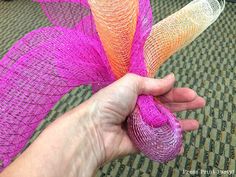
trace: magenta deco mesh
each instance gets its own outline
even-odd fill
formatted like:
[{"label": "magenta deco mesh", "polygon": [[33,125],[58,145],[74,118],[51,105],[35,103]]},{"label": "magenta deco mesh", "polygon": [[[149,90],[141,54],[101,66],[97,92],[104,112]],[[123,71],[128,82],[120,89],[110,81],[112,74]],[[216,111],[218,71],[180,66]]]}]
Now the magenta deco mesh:
[{"label": "magenta deco mesh", "polygon": [[[120,1],[96,0],[34,0],[40,3],[45,14],[54,26],[37,29],[29,33],[13,45],[9,51],[0,62],[0,151],[1,171],[21,152],[39,124],[47,115],[56,103],[68,92],[81,85],[92,85],[93,93],[110,84],[128,72],[150,77],[166,59],[176,51],[192,41],[217,18],[222,10],[222,5],[216,0],[196,0],[171,16],[153,26],[152,17],[152,11],[149,0],[124,0]],[[176,157],[182,145],[182,130],[175,116],[171,113],[151,96],[140,95],[136,107],[128,119],[128,132],[134,144],[146,155],[151,159],[160,162],[166,162]],[[162,36],[164,32],[169,31],[168,35]],[[118,19],[114,25],[114,19]]]}]

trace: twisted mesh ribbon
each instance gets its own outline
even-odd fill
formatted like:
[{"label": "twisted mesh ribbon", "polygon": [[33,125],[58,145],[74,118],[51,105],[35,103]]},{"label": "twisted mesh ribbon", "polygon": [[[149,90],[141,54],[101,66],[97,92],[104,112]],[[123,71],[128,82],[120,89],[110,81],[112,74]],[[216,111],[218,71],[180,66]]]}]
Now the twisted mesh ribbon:
[{"label": "twisted mesh ribbon", "polygon": [[[24,147],[36,128],[62,96],[80,85],[92,85],[93,93],[113,82],[129,72],[152,78],[159,68],[171,55],[191,42],[211,24],[215,21],[223,9],[224,3],[216,0],[195,0],[177,12],[156,24],[152,27],[152,11],[149,0],[52,0],[34,0],[40,3],[45,14],[54,26],[41,28],[29,33],[13,45],[9,51],[0,62],[0,157],[1,165],[0,170],[4,169]],[[135,109],[128,119],[128,133],[134,144],[146,155],[152,160],[163,162],[171,160],[179,153],[182,143],[182,134],[180,125],[174,115],[151,96],[141,95],[138,99]]]}]

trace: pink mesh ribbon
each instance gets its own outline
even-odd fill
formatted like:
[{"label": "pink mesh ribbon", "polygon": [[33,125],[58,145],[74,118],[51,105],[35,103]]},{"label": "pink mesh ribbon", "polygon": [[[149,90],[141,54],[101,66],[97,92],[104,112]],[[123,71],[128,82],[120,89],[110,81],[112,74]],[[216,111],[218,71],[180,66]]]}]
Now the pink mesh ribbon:
[{"label": "pink mesh ribbon", "polygon": [[[54,26],[42,28],[32,31],[16,42],[0,62],[0,152],[1,170],[7,166],[17,154],[21,152],[39,124],[64,94],[81,85],[92,85],[94,92],[110,84],[127,73],[131,72],[144,76],[152,77],[159,67],[170,55],[190,42],[217,18],[222,9],[214,4],[215,12],[212,4],[219,1],[213,0],[196,0],[191,4],[156,25],[152,27],[152,13],[149,0],[113,0],[35,0],[41,4],[43,10]],[[134,144],[146,155],[153,160],[161,162],[166,162],[176,157],[180,150],[182,143],[182,135],[180,126],[174,115],[171,113],[151,96],[140,95],[136,107],[128,119],[128,132]],[[202,21],[192,18],[191,15],[201,15]],[[182,22],[183,16],[186,23]],[[169,27],[171,23],[174,28]],[[194,20],[199,21],[198,25]],[[175,41],[174,45],[171,41]]]}]

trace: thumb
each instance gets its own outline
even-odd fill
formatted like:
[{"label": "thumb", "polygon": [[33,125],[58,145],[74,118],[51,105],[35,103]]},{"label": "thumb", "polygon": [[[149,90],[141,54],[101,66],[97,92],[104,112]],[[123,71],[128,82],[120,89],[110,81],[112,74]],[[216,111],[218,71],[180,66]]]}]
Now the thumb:
[{"label": "thumb", "polygon": [[157,96],[162,95],[166,93],[172,89],[175,82],[175,77],[173,73],[170,74],[161,79],[157,79],[142,77],[140,77],[140,79],[138,83],[138,93],[141,94]]}]

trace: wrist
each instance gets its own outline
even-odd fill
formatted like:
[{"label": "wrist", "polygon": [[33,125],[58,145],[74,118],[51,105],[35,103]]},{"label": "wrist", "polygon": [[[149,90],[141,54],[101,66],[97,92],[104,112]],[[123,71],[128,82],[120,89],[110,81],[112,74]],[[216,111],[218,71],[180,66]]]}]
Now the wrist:
[{"label": "wrist", "polygon": [[[73,159],[72,163],[72,167],[76,167],[74,172],[79,175],[76,176],[92,176],[100,165],[103,164],[105,157],[105,152],[104,147],[99,129],[99,122],[96,118],[94,114],[95,105],[88,100],[68,113],[65,117],[65,121],[69,122],[68,128],[73,129],[71,136],[73,139],[74,146],[71,151],[68,155],[68,160]],[[63,151],[67,154],[69,152]]]}]

